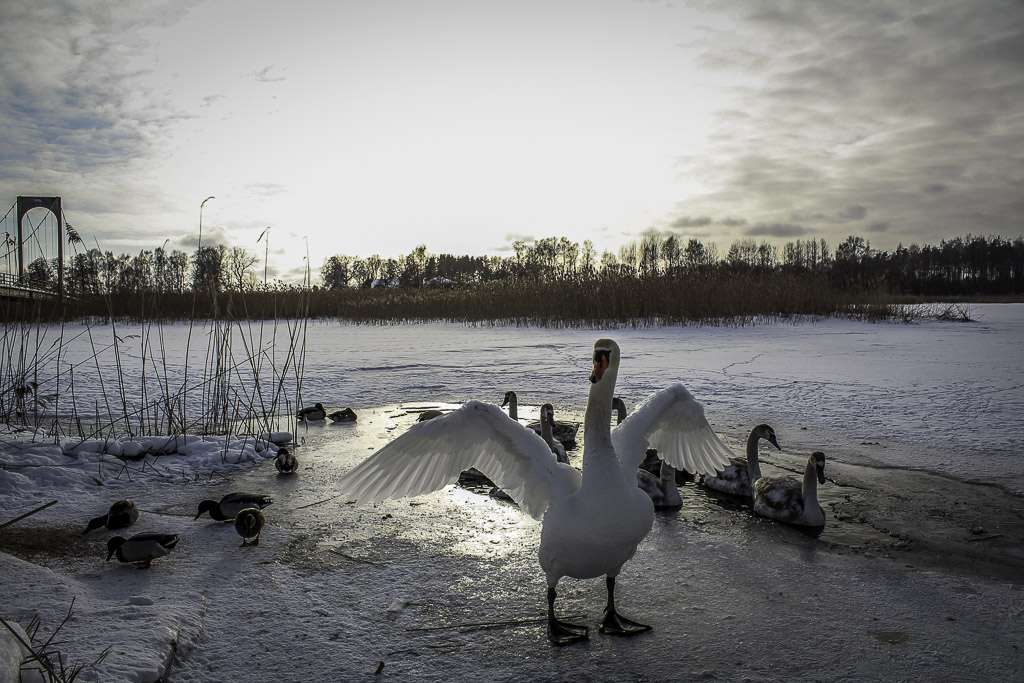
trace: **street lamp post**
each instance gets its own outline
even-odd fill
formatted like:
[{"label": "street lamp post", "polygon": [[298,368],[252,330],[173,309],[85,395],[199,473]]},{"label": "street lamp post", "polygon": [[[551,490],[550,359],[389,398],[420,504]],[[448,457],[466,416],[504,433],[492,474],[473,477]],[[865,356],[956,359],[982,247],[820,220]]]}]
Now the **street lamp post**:
[{"label": "street lamp post", "polygon": [[202,220],[203,208],[208,201],[215,198],[214,196],[210,196],[203,200],[200,206],[199,221],[199,245],[201,248],[202,230]]}]

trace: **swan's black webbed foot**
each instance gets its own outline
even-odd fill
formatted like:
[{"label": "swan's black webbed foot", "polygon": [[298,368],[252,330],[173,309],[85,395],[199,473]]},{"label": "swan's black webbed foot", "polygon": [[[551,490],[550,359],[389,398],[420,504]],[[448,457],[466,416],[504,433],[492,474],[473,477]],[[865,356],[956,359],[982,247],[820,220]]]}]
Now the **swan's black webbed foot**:
[{"label": "swan's black webbed foot", "polygon": [[547,594],[548,608],[548,630],[549,640],[555,645],[562,646],[589,639],[588,632],[588,627],[562,621],[555,618],[554,605],[556,594],[554,586],[549,586]]},{"label": "swan's black webbed foot", "polygon": [[600,633],[614,635],[629,636],[652,630],[650,626],[638,623],[618,614],[614,605],[614,595],[615,579],[612,575],[606,578],[608,601],[605,611],[605,616],[600,629]]},{"label": "swan's black webbed foot", "polygon": [[561,621],[556,619],[549,619],[548,627],[549,640],[555,645],[562,646],[589,639],[588,632],[588,627]]},{"label": "swan's black webbed foot", "polygon": [[634,635],[652,630],[651,626],[638,623],[620,615],[613,610],[609,611],[606,610],[604,619],[599,631],[604,634],[614,635],[629,636]]}]

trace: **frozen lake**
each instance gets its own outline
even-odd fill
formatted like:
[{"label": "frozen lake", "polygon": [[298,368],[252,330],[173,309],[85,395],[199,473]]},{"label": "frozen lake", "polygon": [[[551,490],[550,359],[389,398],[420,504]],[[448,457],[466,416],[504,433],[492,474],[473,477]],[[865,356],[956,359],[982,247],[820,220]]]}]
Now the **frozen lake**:
[{"label": "frozen lake", "polygon": [[[279,380],[289,401],[295,401],[295,363],[302,363],[301,403],[361,409],[414,401],[461,403],[471,399],[500,403],[506,390],[515,390],[527,404],[553,403],[557,411],[583,412],[587,393],[578,381],[589,373],[589,348],[599,336],[613,336],[622,348],[623,370],[617,392],[631,406],[671,381],[682,381],[703,404],[712,423],[750,425],[768,421],[793,442],[803,428],[832,435],[820,446],[832,458],[926,470],[972,481],[986,481],[1024,495],[1024,442],[1019,425],[1024,406],[1024,304],[973,305],[974,322],[958,323],[927,319],[912,324],[868,323],[841,320],[739,327],[683,327],[600,330],[521,328],[433,324],[390,326],[358,326],[316,321],[297,328],[270,324],[233,330],[232,387],[243,395],[251,393],[251,356],[262,356],[261,379],[268,397]],[[119,359],[129,406],[140,405],[139,379],[145,369],[151,397],[160,394],[152,385],[162,378],[180,384],[189,326],[175,323],[158,329],[119,324]],[[68,367],[73,367],[79,411],[88,415],[102,398],[97,372],[106,375],[106,393],[117,393],[110,374],[116,371],[110,327],[65,327],[61,361],[66,392]],[[196,327],[191,333],[189,365],[193,384],[207,362],[209,329]],[[63,398],[56,411],[66,417],[69,407]],[[49,331],[41,346],[52,344],[57,331]],[[850,453],[846,445],[873,445]],[[289,334],[305,341],[290,345]]]},{"label": "frozen lake", "polygon": [[[355,425],[313,424],[297,429],[299,476],[278,478],[270,462],[222,468],[171,456],[136,474],[39,451],[37,468],[0,472],[0,523],[52,498],[60,503],[0,532],[0,570],[5,577],[4,619],[39,613],[45,630],[58,624],[75,597],[75,616],[61,633],[64,651],[85,662],[110,644],[113,653],[81,680],[303,680],[719,680],[723,681],[1020,680],[1024,675],[1020,643],[1024,638],[1024,446],[1017,430],[1024,400],[1024,305],[973,306],[976,322],[899,325],[835,321],[796,325],[598,330],[475,327],[439,324],[387,327],[310,324],[306,330],[302,402],[353,407],[361,417]],[[828,522],[818,537],[755,517],[744,505],[688,484],[682,510],[658,514],[654,528],[620,576],[617,598],[623,613],[653,624],[654,632],[626,640],[599,636],[595,629],[604,601],[603,581],[562,581],[558,609],[593,626],[586,645],[553,649],[546,640],[543,622],[509,623],[544,616],[544,581],[536,560],[540,525],[509,504],[453,486],[424,497],[360,509],[336,498],[332,484],[357,463],[409,427],[422,408],[477,399],[498,403],[509,388],[520,395],[521,416],[550,401],[562,419],[583,417],[592,343],[601,335],[615,338],[624,352],[617,393],[631,407],[664,384],[681,380],[703,403],[714,427],[737,452],[752,424],[770,422],[785,450],[764,452],[767,473],[797,470],[811,449],[826,451],[830,481],[821,489]],[[144,510],[137,529],[180,533],[179,549],[146,571],[104,562],[106,534],[81,535],[85,520],[128,495]],[[242,549],[230,525],[192,519],[197,501],[239,489],[273,495],[261,546]],[[120,348],[125,376],[138,377],[142,356],[128,339]],[[163,328],[167,348],[184,348],[184,325]],[[25,452],[3,446],[0,463],[16,464]],[[51,470],[77,468],[74,479]],[[119,327],[122,338],[142,331]]]}]

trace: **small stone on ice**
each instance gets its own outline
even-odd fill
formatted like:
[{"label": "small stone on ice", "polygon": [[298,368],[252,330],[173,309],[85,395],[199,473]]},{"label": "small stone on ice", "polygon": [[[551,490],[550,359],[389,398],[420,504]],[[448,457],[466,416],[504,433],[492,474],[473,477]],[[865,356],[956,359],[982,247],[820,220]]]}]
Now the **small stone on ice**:
[{"label": "small stone on ice", "polygon": [[129,603],[133,605],[142,606],[146,606],[153,605],[154,601],[150,598],[142,596],[133,596],[129,598]]}]

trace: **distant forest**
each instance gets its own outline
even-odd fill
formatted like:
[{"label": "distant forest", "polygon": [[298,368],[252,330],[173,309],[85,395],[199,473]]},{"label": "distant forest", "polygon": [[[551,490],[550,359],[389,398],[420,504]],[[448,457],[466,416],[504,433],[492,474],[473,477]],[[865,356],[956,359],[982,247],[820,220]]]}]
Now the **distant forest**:
[{"label": "distant forest", "polygon": [[[102,317],[134,320],[233,319],[334,319],[369,325],[424,321],[555,326],[582,326],[670,324],[735,324],[800,316],[906,320],[921,314],[906,308],[917,298],[948,301],[957,297],[1020,297],[1024,292],[1024,238],[966,236],[933,245],[901,247],[892,252],[876,250],[862,237],[850,236],[833,251],[823,239],[798,240],[779,247],[750,239],[737,240],[722,254],[714,243],[647,236],[612,252],[597,253],[588,240],[581,245],[561,237],[514,243],[511,256],[432,255],[423,244],[400,258],[333,255],[324,260],[318,280],[296,285],[270,279],[254,254],[240,247],[203,246],[190,256],[180,251],[146,250],[133,257],[93,249],[76,254],[66,263],[64,299],[2,305],[5,320],[56,319]],[[29,270],[35,285],[54,286],[55,264],[38,259]]]},{"label": "distant forest", "polygon": [[[210,290],[243,292],[317,289],[337,290],[381,286],[417,287],[441,284],[469,285],[512,280],[576,281],[605,276],[645,279],[683,274],[723,277],[732,274],[812,274],[825,277],[832,286],[843,289],[884,290],[889,293],[926,296],[1023,294],[1024,290],[1024,238],[983,237],[967,235],[932,245],[900,247],[891,252],[872,249],[868,240],[851,235],[833,251],[823,239],[797,240],[779,247],[747,238],[733,242],[724,254],[713,242],[648,236],[621,247],[616,254],[608,250],[599,255],[588,240],[581,245],[563,238],[544,238],[533,243],[515,242],[511,256],[473,256],[429,253],[423,244],[400,258],[333,255],[324,260],[319,281],[298,286],[266,279],[257,267],[258,256],[240,247],[204,246],[191,255],[178,251],[146,250],[133,257],[92,249],[69,258],[65,271],[65,290],[74,297],[144,293],[181,293]],[[56,280],[56,264],[39,259],[28,266],[29,279],[38,286],[52,286]]]}]

